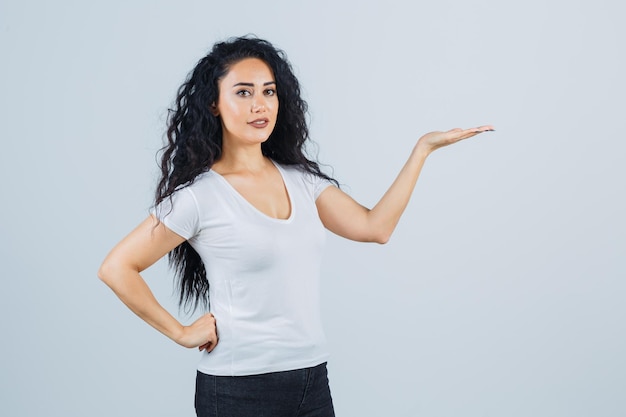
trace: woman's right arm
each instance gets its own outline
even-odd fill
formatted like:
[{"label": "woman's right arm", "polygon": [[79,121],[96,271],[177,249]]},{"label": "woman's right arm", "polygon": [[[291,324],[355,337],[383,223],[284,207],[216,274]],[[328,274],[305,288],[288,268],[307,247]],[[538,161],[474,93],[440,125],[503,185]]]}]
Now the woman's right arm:
[{"label": "woman's right arm", "polygon": [[197,347],[201,350],[211,351],[217,343],[217,334],[215,320],[212,314],[205,314],[189,326],[184,326],[159,304],[140,273],[182,243],[185,239],[167,228],[162,222],[157,225],[157,219],[151,215],[112,249],[103,262],[98,272],[99,278],[109,286],[126,306],[150,325],[177,343],[188,348]]}]

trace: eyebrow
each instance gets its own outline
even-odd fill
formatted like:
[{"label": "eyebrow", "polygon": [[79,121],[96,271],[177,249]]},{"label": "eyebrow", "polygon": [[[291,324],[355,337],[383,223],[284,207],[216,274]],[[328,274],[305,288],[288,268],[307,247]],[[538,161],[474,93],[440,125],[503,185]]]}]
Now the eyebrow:
[{"label": "eyebrow", "polygon": [[[252,83],[244,82],[241,82],[234,84],[233,87],[242,86],[254,87],[254,84]],[[274,84],[275,86],[276,82],[274,81],[271,81],[264,83],[263,86],[266,86]]]}]

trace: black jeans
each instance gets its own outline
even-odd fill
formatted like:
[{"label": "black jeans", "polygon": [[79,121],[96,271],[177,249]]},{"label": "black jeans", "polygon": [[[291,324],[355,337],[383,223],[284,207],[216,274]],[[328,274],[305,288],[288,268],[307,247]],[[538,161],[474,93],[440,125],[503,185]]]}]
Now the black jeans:
[{"label": "black jeans", "polygon": [[197,417],[334,417],[334,410],[328,382],[326,362],[315,367],[295,370],[256,375],[231,377],[227,376],[213,376],[198,372],[196,382],[195,406]]}]

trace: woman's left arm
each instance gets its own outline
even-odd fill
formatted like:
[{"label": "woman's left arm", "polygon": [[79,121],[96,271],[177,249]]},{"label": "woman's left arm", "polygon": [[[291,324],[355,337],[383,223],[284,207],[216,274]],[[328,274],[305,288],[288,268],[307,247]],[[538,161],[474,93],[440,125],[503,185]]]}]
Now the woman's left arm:
[{"label": "woman's left arm", "polygon": [[409,201],[422,168],[426,159],[434,150],[474,136],[485,131],[492,131],[493,127],[488,125],[469,129],[454,129],[444,132],[431,132],[421,137],[415,146],[409,158],[395,180],[377,204],[371,210],[358,203],[348,195],[336,187],[327,187],[316,200],[317,208],[322,222],[327,229],[341,236],[355,241],[385,243],[388,241]]}]

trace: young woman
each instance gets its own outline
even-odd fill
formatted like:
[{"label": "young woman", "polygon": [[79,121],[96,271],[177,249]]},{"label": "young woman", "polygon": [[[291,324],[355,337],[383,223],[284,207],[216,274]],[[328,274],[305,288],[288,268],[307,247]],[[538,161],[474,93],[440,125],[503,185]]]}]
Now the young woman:
[{"label": "young woman", "polygon": [[[309,136],[305,118],[307,106],[300,96],[299,84],[283,52],[263,40],[247,36],[216,44],[208,55],[201,59],[179,92],[168,122],[168,144],[164,147],[161,165],[162,177],[157,188],[154,212],[109,252],[99,271],[99,276],[133,312],[176,343],[203,351],[198,367],[195,404],[197,416],[334,416],[326,371],[327,349],[320,319],[319,302],[320,263],[326,229],[351,240],[386,243],[407,204],[427,156],[436,149],[490,130],[491,126],[428,133],[420,138],[395,181],[372,210],[360,205],[336,186],[336,182],[321,172],[317,163],[307,158],[303,149]],[[167,254],[178,275],[181,304],[204,307],[207,313],[190,325],[182,325],[158,303],[139,273]]]}]

